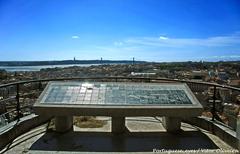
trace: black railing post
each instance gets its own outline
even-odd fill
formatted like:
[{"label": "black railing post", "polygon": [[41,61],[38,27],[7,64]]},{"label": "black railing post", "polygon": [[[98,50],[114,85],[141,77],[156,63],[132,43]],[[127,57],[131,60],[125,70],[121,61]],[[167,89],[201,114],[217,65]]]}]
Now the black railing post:
[{"label": "black railing post", "polygon": [[216,114],[216,105],[215,107],[216,103],[215,105],[216,101],[216,85],[214,85],[213,98],[212,111],[212,121],[214,121]]},{"label": "black railing post", "polygon": [[43,83],[39,82],[38,89],[41,90],[42,90],[42,84]]},{"label": "black railing post", "polygon": [[20,119],[20,106],[19,93],[19,84],[16,84],[16,91],[17,89],[16,93],[17,92],[16,96],[17,104],[16,108],[17,112],[17,118],[18,122]]}]

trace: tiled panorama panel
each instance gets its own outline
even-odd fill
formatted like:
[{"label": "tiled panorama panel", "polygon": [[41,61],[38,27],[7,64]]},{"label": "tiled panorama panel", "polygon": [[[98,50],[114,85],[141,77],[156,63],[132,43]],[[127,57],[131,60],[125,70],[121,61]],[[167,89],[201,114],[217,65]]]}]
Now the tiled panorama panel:
[{"label": "tiled panorama panel", "polygon": [[43,101],[43,103],[74,104],[100,104],[123,105],[146,105],[150,104],[165,105],[175,105],[184,104],[182,105],[192,104],[191,100],[187,96],[185,88],[183,85],[157,85],[148,84],[150,85],[142,84],[106,83],[80,83],[82,84],[70,85],[60,85],[54,84],[50,86],[47,95]]}]

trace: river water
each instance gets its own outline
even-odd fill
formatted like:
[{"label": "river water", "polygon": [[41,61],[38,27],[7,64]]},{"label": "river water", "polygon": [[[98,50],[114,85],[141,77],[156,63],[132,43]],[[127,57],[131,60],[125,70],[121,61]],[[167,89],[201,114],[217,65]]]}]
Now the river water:
[{"label": "river water", "polygon": [[50,65],[34,66],[0,66],[0,69],[3,69],[9,72],[22,71],[40,71],[40,69],[49,68],[53,68],[58,67],[62,68],[74,66],[88,67],[94,65],[100,65],[98,64],[70,64],[68,65]]}]

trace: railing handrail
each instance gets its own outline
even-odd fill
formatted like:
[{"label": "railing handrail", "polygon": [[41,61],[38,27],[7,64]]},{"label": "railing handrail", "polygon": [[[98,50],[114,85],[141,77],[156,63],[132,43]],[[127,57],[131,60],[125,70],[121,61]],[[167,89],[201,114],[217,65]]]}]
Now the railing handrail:
[{"label": "railing handrail", "polygon": [[199,84],[209,86],[214,86],[228,89],[233,90],[240,91],[240,88],[230,86],[226,85],[222,85],[217,83],[205,82],[194,81],[188,80],[171,79],[167,78],[158,78],[140,77],[130,77],[116,76],[112,76],[110,77],[80,77],[62,78],[49,78],[45,79],[27,80],[14,82],[0,85],[0,88],[4,88],[6,87],[13,86],[21,84],[31,83],[38,82],[58,81],[69,80],[83,80],[90,79],[94,80],[105,79],[123,79],[134,80],[132,79],[141,80],[148,80],[150,81],[155,80],[162,81],[177,82],[188,83]]},{"label": "railing handrail", "polygon": [[[205,82],[194,81],[188,80],[172,79],[166,78],[162,78],[142,77],[133,77],[115,76],[111,76],[109,77],[76,77],[56,78],[51,78],[41,79],[31,80],[19,81],[0,85],[0,88],[4,88],[14,86],[16,87],[16,94],[15,98],[17,102],[16,107],[16,109],[14,109],[0,115],[0,116],[5,115],[9,114],[8,113],[17,111],[17,114],[15,118],[18,120],[23,116],[21,113],[21,109],[25,108],[26,107],[30,107],[29,105],[25,106],[24,107],[20,105],[20,97],[23,96],[20,92],[20,85],[23,84],[34,83],[38,83],[39,85],[38,90],[42,91],[42,82],[56,81],[60,81],[79,80],[98,80],[102,81],[113,80],[116,82],[121,82],[121,80],[125,80],[133,82],[135,80],[140,80],[140,82],[146,82],[155,83],[159,81],[172,82],[179,82],[183,83],[190,84],[189,86],[196,84],[202,85],[210,87],[213,87],[213,94],[212,98],[213,100],[211,109],[212,117],[213,122],[218,117],[216,113],[216,94],[217,90],[216,89],[217,87],[224,88],[237,91],[240,92],[240,88],[230,86],[226,85],[221,85],[217,83]],[[4,101],[6,101],[10,98],[0,100],[1,104]]]}]

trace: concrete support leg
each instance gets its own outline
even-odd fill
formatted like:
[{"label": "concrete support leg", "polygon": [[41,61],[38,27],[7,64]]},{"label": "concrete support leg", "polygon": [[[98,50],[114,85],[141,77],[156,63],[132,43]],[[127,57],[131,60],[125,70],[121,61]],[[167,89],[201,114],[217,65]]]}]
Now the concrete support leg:
[{"label": "concrete support leg", "polygon": [[73,117],[71,116],[58,116],[56,117],[55,118],[55,127],[57,132],[66,132],[72,130],[73,130]]},{"label": "concrete support leg", "polygon": [[238,146],[238,150],[240,150],[240,115],[238,115],[237,118],[237,123],[236,130],[237,142]]},{"label": "concrete support leg", "polygon": [[181,124],[181,120],[180,118],[172,117],[163,117],[163,125],[167,131],[168,132],[176,132],[180,130]]},{"label": "concrete support leg", "polygon": [[112,132],[115,133],[123,133],[125,130],[125,117],[112,117]]}]

